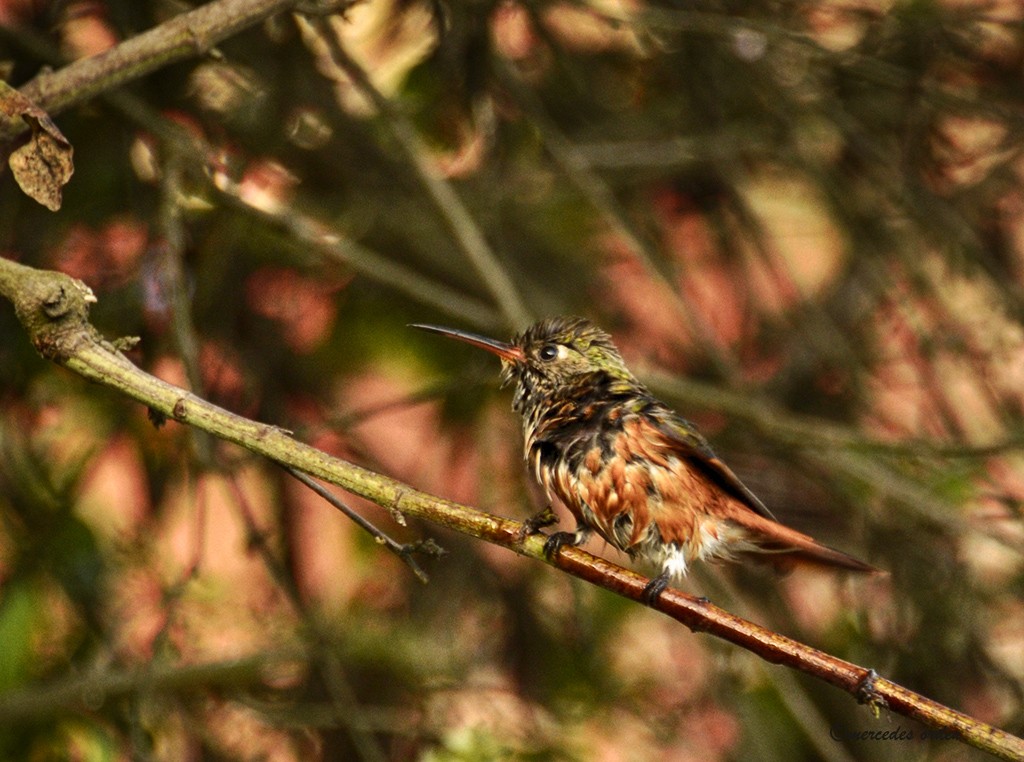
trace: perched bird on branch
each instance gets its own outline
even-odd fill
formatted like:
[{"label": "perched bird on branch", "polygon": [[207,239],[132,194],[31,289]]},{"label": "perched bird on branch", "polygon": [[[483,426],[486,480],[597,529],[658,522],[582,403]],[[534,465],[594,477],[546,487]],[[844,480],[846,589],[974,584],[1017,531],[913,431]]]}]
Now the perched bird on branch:
[{"label": "perched bird on branch", "polygon": [[652,561],[662,571],[645,587],[644,599],[651,604],[669,583],[684,576],[692,561],[755,557],[781,567],[804,563],[861,572],[879,571],[872,566],[782,524],[715,454],[697,428],[651,394],[627,367],[608,334],[583,317],[555,317],[536,323],[507,342],[435,325],[413,326],[459,340],[492,352],[502,360],[502,382],[515,384],[513,409],[523,417],[526,460],[550,499],[557,495],[578,521],[575,532],[555,532],[546,540],[545,551],[551,558],[563,545],[580,545],[594,532],[631,557]]}]

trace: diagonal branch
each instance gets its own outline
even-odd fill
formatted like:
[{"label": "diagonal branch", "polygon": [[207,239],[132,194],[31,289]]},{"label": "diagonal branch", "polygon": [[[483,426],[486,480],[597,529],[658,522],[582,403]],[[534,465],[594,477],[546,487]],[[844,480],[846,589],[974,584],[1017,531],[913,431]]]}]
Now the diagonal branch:
[{"label": "diagonal branch", "polygon": [[[528,87],[509,63],[498,60],[494,71],[501,82],[511,93],[537,128],[539,138],[554,161],[583,195],[592,208],[599,213],[608,227],[651,280],[663,286],[670,299],[670,304],[722,377],[735,386],[739,380],[738,365],[728,346],[721,346],[714,338],[711,328],[704,315],[682,296],[678,285],[674,283],[666,267],[659,265],[651,248],[621,207],[610,187],[593,169],[582,152],[546,113],[540,100]],[[674,267],[682,268],[682,259]]]},{"label": "diagonal branch", "polygon": [[[55,71],[44,71],[20,88],[22,93],[51,115],[145,75],[172,62],[207,53],[218,43],[237,33],[295,5],[298,0],[214,0],[189,12],[180,14],[97,55],[81,59]],[[19,123],[0,123],[0,143],[14,138],[29,126]]]},{"label": "diagonal branch", "polygon": [[462,252],[498,304],[508,325],[517,328],[530,322],[530,312],[510,275],[489,243],[469,210],[450,183],[438,172],[429,159],[427,148],[410,121],[395,104],[376,88],[366,71],[346,52],[329,26],[323,19],[297,16],[299,27],[303,33],[320,39],[326,44],[334,61],[351,79],[356,88],[387,118],[387,124],[405,158],[442,218],[446,221]]},{"label": "diagonal branch", "polygon": [[[112,388],[148,406],[155,414],[201,429],[279,463],[337,485],[403,516],[420,518],[506,548],[527,557],[546,562],[570,574],[635,601],[641,601],[647,578],[576,548],[564,547],[551,561],[544,558],[544,535],[523,535],[522,524],[416,490],[408,485],[335,457],[297,441],[280,428],[243,418],[140,370],[88,323],[88,307],[95,298],[83,283],[60,273],[41,271],[0,258],[0,292],[14,303],[16,312],[36,348],[45,357],[89,379]],[[873,671],[833,656],[726,612],[708,601],[669,588],[656,602],[655,608],[695,631],[707,632],[746,649],[772,663],[782,664],[834,685],[877,710],[883,707],[949,733],[970,745],[1007,760],[1024,759],[1024,740],[882,678]]]},{"label": "diagonal branch", "polygon": [[[284,466],[287,472],[312,490],[372,536],[377,543],[385,547],[408,565],[416,577],[425,584],[429,582],[429,577],[412,556],[416,553],[439,556],[446,552],[430,539],[406,544],[399,543],[362,516],[313,479],[295,468]],[[400,514],[397,518],[404,521]]]}]

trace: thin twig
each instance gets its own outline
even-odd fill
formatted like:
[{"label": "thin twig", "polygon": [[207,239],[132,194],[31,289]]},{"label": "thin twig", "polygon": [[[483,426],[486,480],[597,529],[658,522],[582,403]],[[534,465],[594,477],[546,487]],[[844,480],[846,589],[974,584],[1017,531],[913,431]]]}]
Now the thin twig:
[{"label": "thin twig", "polygon": [[584,195],[590,204],[603,218],[634,259],[651,279],[665,288],[673,307],[721,376],[735,386],[739,380],[739,366],[730,349],[714,339],[713,331],[704,316],[679,294],[678,286],[670,280],[656,262],[650,248],[629,220],[606,182],[592,170],[587,160],[570,140],[546,114],[539,100],[510,66],[497,61],[496,70],[502,82],[513,94],[535,124],[547,150],[568,178]]},{"label": "thin twig", "polygon": [[639,374],[646,384],[660,394],[697,406],[716,410],[755,426],[780,443],[811,449],[841,449],[901,458],[980,458],[1015,450],[1024,450],[1024,432],[1018,432],[987,444],[970,445],[952,444],[922,440],[890,442],[868,436],[840,423],[791,413],[772,403],[695,380],[681,378],[649,367]]},{"label": "thin twig", "polygon": [[374,537],[375,541],[389,550],[407,564],[419,580],[425,584],[429,582],[429,577],[415,561],[412,554],[419,553],[435,556],[441,556],[446,552],[431,539],[404,544],[399,543],[351,508],[335,495],[309,476],[289,466],[282,465],[285,471],[304,484]]},{"label": "thin twig", "polygon": [[419,302],[446,314],[458,317],[482,328],[496,329],[503,322],[495,309],[482,301],[421,274],[404,265],[389,259],[379,253],[352,239],[336,228],[290,205],[276,212],[262,210],[244,201],[230,187],[214,188],[222,203],[285,233],[293,244],[307,253],[312,252],[325,262],[344,265],[372,280],[394,289]]},{"label": "thin twig", "polygon": [[296,17],[301,31],[308,36],[312,36],[326,44],[333,60],[346,74],[357,88],[385,118],[385,123],[396,139],[402,152],[433,203],[448,225],[463,253],[499,306],[508,326],[517,329],[531,321],[531,315],[516,286],[495,252],[488,243],[472,215],[448,181],[441,176],[428,158],[428,151],[411,123],[392,102],[377,89],[366,72],[343,48],[334,30],[322,18],[306,18],[300,15]]},{"label": "thin twig", "polygon": [[[186,234],[182,217],[181,203],[183,174],[182,156],[171,146],[163,167],[158,223],[163,245],[155,248],[155,279],[169,310],[173,338],[190,386],[198,394],[204,394],[204,390],[199,358],[200,344],[192,319],[192,313],[185,262]],[[192,439],[200,462],[207,466],[212,463],[213,455],[212,441],[206,433],[196,432]]]},{"label": "thin twig", "polygon": [[[787,44],[801,49],[816,62],[834,65],[854,74],[867,83],[897,89],[913,86],[919,89],[932,105],[958,113],[982,114],[1017,125],[1024,123],[1024,118],[1018,110],[985,96],[985,91],[964,87],[960,93],[938,78],[921,78],[917,72],[870,53],[859,52],[854,48],[838,52],[828,48],[809,34],[785,28],[769,20],[731,14],[648,6],[638,11],[621,12],[606,6],[588,5],[590,12],[614,22],[653,29],[710,35],[721,37],[753,32],[763,35],[766,40],[776,45]],[[1001,23],[989,14],[977,13],[973,20],[989,24]],[[1004,21],[1005,26],[1012,26],[1015,21]]]}]

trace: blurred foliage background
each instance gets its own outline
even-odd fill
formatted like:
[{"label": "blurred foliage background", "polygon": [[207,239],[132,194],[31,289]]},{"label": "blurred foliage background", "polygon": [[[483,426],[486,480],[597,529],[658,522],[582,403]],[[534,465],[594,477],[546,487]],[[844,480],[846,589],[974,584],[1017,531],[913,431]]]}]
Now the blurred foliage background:
[{"label": "blurred foliage background", "polygon": [[[688,581],[690,591],[1017,734],[1024,732],[1024,192],[1024,10],[1015,2],[914,1],[366,0],[335,14],[275,17],[229,39],[212,55],[175,64],[54,117],[75,149],[76,172],[54,214],[0,178],[0,249],[5,257],[79,276],[98,294],[93,320],[108,336],[140,335],[133,361],[236,412],[294,430],[299,438],[427,490],[504,515],[527,517],[541,506],[521,463],[521,437],[492,357],[405,328],[410,321],[441,323],[505,337],[543,315],[580,313],[604,325],[651,388],[701,425],[726,460],[783,520],[891,572],[884,581],[713,567]],[[0,307],[0,757],[8,759],[348,759],[807,760],[964,759],[972,752],[953,740],[921,740],[921,727],[886,713],[877,719],[844,695],[532,562],[429,526],[397,527],[375,506],[352,504],[401,540],[432,536],[450,552],[427,565],[428,586],[326,504],[274,466],[172,423],[156,429],[139,406],[36,357],[9,307]],[[97,53],[190,8],[177,0],[8,0],[0,5],[0,61],[15,88],[47,66]],[[906,742],[858,742],[855,732],[903,728],[919,735]]]}]

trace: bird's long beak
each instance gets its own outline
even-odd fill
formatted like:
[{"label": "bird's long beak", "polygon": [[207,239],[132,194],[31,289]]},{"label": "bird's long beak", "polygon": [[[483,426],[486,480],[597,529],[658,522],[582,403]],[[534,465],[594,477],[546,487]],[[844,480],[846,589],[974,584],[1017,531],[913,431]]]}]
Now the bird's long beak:
[{"label": "bird's long beak", "polygon": [[500,357],[503,361],[516,362],[524,362],[525,356],[522,349],[514,344],[455,329],[425,324],[410,324],[411,327],[434,333],[461,341],[486,350]]}]

